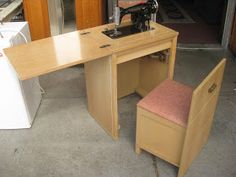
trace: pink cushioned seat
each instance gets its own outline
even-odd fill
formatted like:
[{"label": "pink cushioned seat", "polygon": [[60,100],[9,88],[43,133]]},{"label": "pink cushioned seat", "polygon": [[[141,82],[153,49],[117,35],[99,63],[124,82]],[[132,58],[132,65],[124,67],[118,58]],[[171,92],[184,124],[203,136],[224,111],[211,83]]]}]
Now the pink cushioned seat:
[{"label": "pink cushioned seat", "polygon": [[138,106],[153,113],[158,115],[171,121],[181,126],[186,127],[192,95],[193,90],[192,88],[188,86],[169,79],[167,79],[164,81],[154,89],[138,103]]}]

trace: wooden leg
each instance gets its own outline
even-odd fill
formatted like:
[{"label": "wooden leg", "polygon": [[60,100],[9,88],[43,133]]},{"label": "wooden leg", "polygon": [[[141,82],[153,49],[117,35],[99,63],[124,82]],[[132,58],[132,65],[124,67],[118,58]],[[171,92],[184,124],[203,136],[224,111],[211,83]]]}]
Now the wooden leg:
[{"label": "wooden leg", "polygon": [[113,124],[113,129],[112,134],[114,139],[118,139],[119,135],[119,131],[120,127],[118,119],[118,89],[118,85],[117,78],[118,80],[117,69],[117,58],[114,56],[112,56],[111,61],[111,81],[112,79],[111,85],[111,89],[112,105],[111,103],[112,108]]},{"label": "wooden leg", "polygon": [[142,151],[141,148],[139,148],[138,144],[136,144],[135,149],[136,154],[138,154],[138,156],[141,152]]},{"label": "wooden leg", "polygon": [[177,38],[178,37],[175,37],[172,42],[172,45],[170,49],[169,63],[168,76],[170,79],[173,79],[174,73],[175,60],[176,56],[175,58],[176,54]]},{"label": "wooden leg", "polygon": [[85,73],[87,93],[88,107],[89,112],[98,123],[103,127],[105,131],[109,134],[116,140],[118,136],[117,130],[118,132],[117,121],[117,108],[115,109],[117,106],[116,85],[116,81],[116,76],[113,76],[116,71],[115,70],[111,57],[107,57],[96,60],[85,63]]},{"label": "wooden leg", "polygon": [[179,177],[183,177],[185,173],[186,172],[179,169],[178,176]]},{"label": "wooden leg", "polygon": [[138,156],[141,152],[141,148],[139,146],[140,137],[138,136],[140,136],[139,133],[139,124],[140,116],[139,118],[140,114],[140,110],[138,106],[137,108],[136,123],[136,138],[135,151],[137,155],[138,153]]}]

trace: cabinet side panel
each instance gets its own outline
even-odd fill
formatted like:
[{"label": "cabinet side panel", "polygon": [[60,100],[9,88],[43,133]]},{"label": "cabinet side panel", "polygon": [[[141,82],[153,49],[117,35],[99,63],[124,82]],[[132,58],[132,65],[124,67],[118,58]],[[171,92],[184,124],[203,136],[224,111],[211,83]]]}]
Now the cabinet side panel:
[{"label": "cabinet side panel", "polygon": [[113,125],[114,119],[113,121],[112,108],[112,90],[111,83],[112,85],[111,63],[111,59],[110,57],[107,57],[85,63],[85,69],[86,85],[87,93],[88,105],[88,109],[90,113],[93,117],[106,131],[108,133],[112,136]]}]

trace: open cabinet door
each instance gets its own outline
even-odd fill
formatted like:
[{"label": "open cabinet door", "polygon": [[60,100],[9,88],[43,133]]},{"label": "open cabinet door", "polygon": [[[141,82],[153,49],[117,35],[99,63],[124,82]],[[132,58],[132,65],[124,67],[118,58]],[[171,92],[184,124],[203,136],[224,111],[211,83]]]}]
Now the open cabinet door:
[{"label": "open cabinet door", "polygon": [[77,29],[79,30],[92,27],[98,26],[103,24],[103,14],[104,10],[103,9],[103,1],[101,0],[75,0],[76,19],[76,20]]}]

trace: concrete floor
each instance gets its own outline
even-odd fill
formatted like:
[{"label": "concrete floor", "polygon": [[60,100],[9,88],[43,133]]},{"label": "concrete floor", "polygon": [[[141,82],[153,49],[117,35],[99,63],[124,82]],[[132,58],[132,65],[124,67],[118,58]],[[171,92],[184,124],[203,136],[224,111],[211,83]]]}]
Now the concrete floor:
[{"label": "concrete floor", "polygon": [[[33,125],[31,129],[19,130],[0,130],[0,177],[113,177],[175,177],[177,174],[177,168],[154,156],[144,151],[139,157],[134,152],[135,137],[136,105],[140,97],[134,94],[119,100],[119,113],[121,129],[119,141],[113,141],[87,112],[84,74],[83,67],[79,66],[48,74],[40,78],[41,84],[46,91]],[[194,86],[198,84],[224,55],[228,58],[222,90],[219,98],[219,102],[212,130],[207,144],[187,172],[186,177],[236,177],[236,171],[236,90],[236,63],[235,59],[229,52],[220,50],[206,51],[199,50],[191,51],[183,51],[181,50],[177,52],[177,58],[175,70],[175,80]]]},{"label": "concrete floor", "polygon": [[68,20],[64,22],[64,27],[62,32],[65,33],[73,32],[73,31],[77,30],[76,23],[76,21],[74,20]]}]

